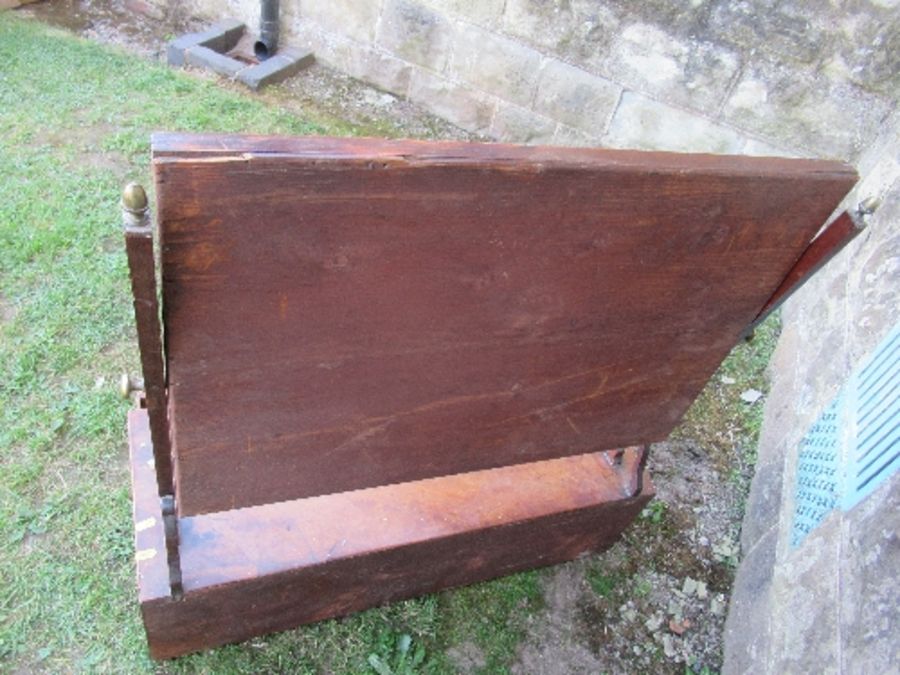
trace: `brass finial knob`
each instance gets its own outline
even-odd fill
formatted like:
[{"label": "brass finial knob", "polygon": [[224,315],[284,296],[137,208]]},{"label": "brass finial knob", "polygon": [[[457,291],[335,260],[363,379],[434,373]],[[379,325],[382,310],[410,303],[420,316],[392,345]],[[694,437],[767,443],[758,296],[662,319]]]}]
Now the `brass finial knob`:
[{"label": "brass finial knob", "polygon": [[144,383],[142,378],[129,376],[127,373],[122,373],[119,384],[119,392],[123,399],[127,399],[130,398],[131,394],[136,391],[143,391],[144,387]]},{"label": "brass finial knob", "polygon": [[140,184],[136,183],[129,183],[124,188],[122,192],[122,206],[127,210],[138,213],[147,209],[148,203],[146,192]]}]

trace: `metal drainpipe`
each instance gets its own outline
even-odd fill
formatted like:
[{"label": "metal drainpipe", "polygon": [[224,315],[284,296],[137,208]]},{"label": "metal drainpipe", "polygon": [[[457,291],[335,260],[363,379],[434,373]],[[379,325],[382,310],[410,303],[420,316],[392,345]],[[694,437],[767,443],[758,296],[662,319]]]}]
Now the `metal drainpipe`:
[{"label": "metal drainpipe", "polygon": [[274,55],[277,49],[279,30],[279,0],[261,0],[260,19],[260,33],[259,38],[254,45],[254,51],[255,55],[259,61],[263,61]]}]

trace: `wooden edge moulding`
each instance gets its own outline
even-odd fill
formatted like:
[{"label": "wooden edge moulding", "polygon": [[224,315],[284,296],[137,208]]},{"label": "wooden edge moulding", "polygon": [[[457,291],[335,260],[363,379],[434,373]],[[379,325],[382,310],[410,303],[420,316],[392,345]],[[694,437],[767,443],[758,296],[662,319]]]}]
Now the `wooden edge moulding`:
[{"label": "wooden edge moulding", "polygon": [[611,546],[655,492],[645,466],[650,444],[666,437],[733,346],[862,230],[864,211],[843,214],[820,227],[856,181],[855,170],[839,162],[415,141],[163,134],[152,139],[158,222],[154,233],[145,191],[133,183],[123,191],[122,210],[143,379],[123,376],[123,394],[137,393],[128,421],[139,598],[151,656],[163,659],[361,610],[368,607],[560,562]]}]

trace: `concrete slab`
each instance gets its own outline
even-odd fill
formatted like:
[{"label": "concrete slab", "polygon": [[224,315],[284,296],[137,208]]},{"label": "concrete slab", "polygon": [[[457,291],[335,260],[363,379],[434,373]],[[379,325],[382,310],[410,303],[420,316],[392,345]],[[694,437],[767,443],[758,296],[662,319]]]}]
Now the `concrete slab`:
[{"label": "concrete slab", "polygon": [[185,59],[186,51],[190,48],[199,45],[202,40],[205,33],[187,33],[171,41],[167,46],[167,62],[170,66],[177,67],[183,67],[185,64]]},{"label": "concrete slab", "polygon": [[232,19],[226,19],[215,24],[206,31],[185,34],[171,41],[167,47],[167,61],[170,66],[183,67],[187,61],[187,50],[202,46],[218,52],[224,52],[233,47],[239,40],[245,29],[245,24]]},{"label": "concrete slab", "polygon": [[237,75],[238,79],[255,91],[267,85],[279,82],[293,75],[314,62],[314,56],[312,52],[304,52],[288,49],[281,51],[274,56],[259,64],[244,69]]},{"label": "concrete slab", "polygon": [[241,71],[249,69],[247,64],[227,56],[207,47],[201,46],[195,46],[185,51],[185,60],[187,64],[192,66],[206,68],[223,75],[230,77],[236,77]]},{"label": "concrete slab", "polygon": [[215,24],[210,30],[204,33],[204,38],[200,43],[201,45],[223,53],[233,48],[238,42],[245,31],[245,24],[234,19],[225,19]]},{"label": "concrete slab", "polygon": [[245,23],[232,19],[226,19],[217,23],[207,31],[186,34],[171,41],[167,47],[167,60],[170,66],[181,67],[188,65],[208,69],[231,78],[239,79],[252,89],[257,90],[263,87],[286,79],[314,62],[313,52],[286,48],[282,49],[272,57],[261,63],[253,65],[231,57],[225,54],[236,46],[245,32]]}]

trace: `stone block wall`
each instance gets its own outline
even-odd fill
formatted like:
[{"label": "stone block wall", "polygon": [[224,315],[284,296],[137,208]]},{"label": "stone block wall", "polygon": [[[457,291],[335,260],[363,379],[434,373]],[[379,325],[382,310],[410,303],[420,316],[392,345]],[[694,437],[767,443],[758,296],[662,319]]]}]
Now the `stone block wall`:
[{"label": "stone block wall", "polygon": [[[900,17],[897,0],[841,2],[825,0],[653,0],[638,2],[622,0],[282,0],[282,31],[285,40],[314,50],[319,60],[397,95],[410,98],[464,128],[499,140],[681,150],[830,156],[854,160],[871,141],[894,107],[900,84]],[[254,0],[189,0],[181,5],[210,18],[236,17],[256,27],[259,3]]]},{"label": "stone block wall", "polygon": [[896,671],[900,658],[897,630],[900,612],[897,589],[900,584],[900,471],[850,511],[835,510],[794,549],[790,545],[800,440],[853,372],[900,320],[900,116],[895,114],[857,164],[863,178],[849,201],[872,195],[883,201],[864,231],[782,307],[783,331],[771,364],[772,388],[767,398],[756,468],[742,531],[742,555],[726,626],[725,673],[884,673]]}]

